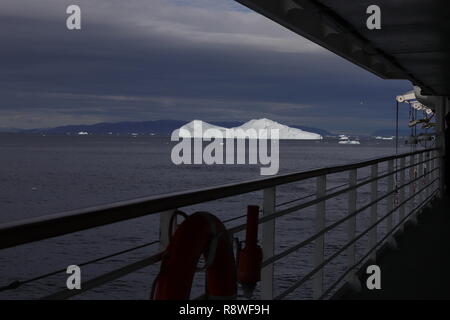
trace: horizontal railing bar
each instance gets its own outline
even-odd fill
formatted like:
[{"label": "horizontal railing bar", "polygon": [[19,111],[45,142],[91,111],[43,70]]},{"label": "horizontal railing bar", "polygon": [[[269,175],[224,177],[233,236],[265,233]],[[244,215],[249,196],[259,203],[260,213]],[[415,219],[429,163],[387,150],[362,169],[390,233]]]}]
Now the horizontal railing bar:
[{"label": "horizontal railing bar", "polygon": [[[354,189],[356,189],[372,181],[365,181],[360,183],[346,188],[319,198],[279,211],[277,211],[272,214],[263,217],[259,219],[259,224],[275,219],[293,212],[301,210],[330,199],[338,196]],[[393,193],[404,187],[409,185],[414,182],[424,177],[430,173],[438,169],[440,167],[438,166],[423,175],[409,181],[401,186],[398,187],[391,192]],[[245,224],[242,224],[227,230],[230,234],[234,234],[241,231],[245,230]],[[396,172],[392,172],[385,176],[393,175]]]},{"label": "horizontal railing bar", "polygon": [[350,246],[361,238],[365,235],[371,230],[383,221],[398,209],[402,205],[403,205],[407,202],[413,198],[420,192],[424,190],[429,186],[439,179],[437,178],[431,182],[419,191],[409,197],[381,218],[375,223],[361,233],[350,241],[348,242],[340,249],[316,267],[305,276],[301,279],[296,282],[290,287],[282,293],[273,299],[277,300],[281,299],[286,296],[292,292],[308,280],[312,276],[319,271],[335,258],[343,252]]},{"label": "horizontal railing bar", "polygon": [[83,282],[81,289],[73,290],[65,289],[56,293],[50,295],[43,298],[43,300],[55,300],[68,299],[72,297],[102,285],[109,282],[120,278],[126,275],[158,262],[162,259],[163,252],[159,253],[151,256],[144,259],[125,266],[114,270],[105,274],[99,276],[90,280]]},{"label": "horizontal railing bar", "polygon": [[[424,161],[411,165],[389,172],[387,170],[383,171],[383,174],[376,177],[375,178],[365,177],[358,179],[358,181],[362,181],[362,183],[349,187],[343,191],[346,192],[358,188],[373,181],[382,179],[391,175],[393,175],[399,172],[407,169],[414,166],[436,159],[437,157]],[[283,206],[309,198],[316,195],[316,193],[312,193],[308,195],[297,199],[291,200],[281,203],[275,205],[275,207],[279,207]],[[246,217],[248,215],[242,215],[224,220],[223,223],[226,223],[241,219]],[[338,189],[344,187],[348,185],[348,183],[345,183],[328,189],[325,191],[327,192]],[[337,194],[332,194],[334,198]]]},{"label": "horizontal railing bar", "polygon": [[260,179],[185,192],[181,192],[135,199],[106,205],[71,211],[8,223],[0,224],[0,249],[6,248],[75,232],[148,215],[168,210],[238,195],[260,190],[278,185],[301,181],[319,176],[342,172],[365,167],[374,164],[440,149],[434,148],[379,158],[356,163],[276,176],[270,178]]},{"label": "horizontal railing bar", "polygon": [[[270,218],[275,218],[296,211],[303,209],[316,204],[336,197],[340,195],[359,188],[372,182],[378,180],[382,179],[395,174],[398,172],[423,163],[427,161],[423,161],[413,165],[407,166],[403,168],[395,170],[391,172],[366,180],[362,182],[338,191],[334,193],[328,194],[325,196],[303,203],[302,204],[279,211],[260,219],[260,223],[266,222],[273,219]],[[417,181],[419,179],[415,179],[401,186],[396,189],[397,190],[403,187],[408,185],[413,182]],[[426,175],[422,175],[418,178],[424,177]]]},{"label": "horizontal railing bar", "polygon": [[415,212],[421,208],[431,199],[437,194],[439,190],[435,189],[430,196],[429,196],[423,201],[418,205],[409,213],[402,219],[379,241],[357,262],[349,268],[329,287],[322,295],[319,299],[322,299],[328,295],[337,285],[341,281],[346,277],[346,275],[354,269],[363,262],[367,258],[392,234]]},{"label": "horizontal railing bar", "polygon": [[[364,177],[363,179],[359,179],[357,180],[362,182],[342,190],[345,192],[353,190],[361,187],[374,181],[380,180],[389,176],[394,175],[409,168],[414,167],[439,158],[438,156],[433,158],[429,159],[416,163],[388,172],[387,170],[383,171],[383,174],[380,174],[376,177],[372,178],[368,177]],[[285,205],[300,201],[311,197],[315,195],[315,193],[306,196],[298,199],[294,199],[280,204],[277,204],[276,207],[285,206]],[[334,187],[330,188],[326,190],[328,192],[332,190],[339,189],[349,184],[347,183]],[[332,194],[334,198],[337,194]]]},{"label": "horizontal railing bar", "polygon": [[[313,237],[310,238],[302,242],[305,245],[310,242],[311,242],[319,236],[323,234],[332,229],[338,225],[344,222],[349,218],[355,215],[364,210],[366,206],[369,207],[374,204],[373,202],[360,209],[348,216],[333,224],[324,229]],[[270,263],[278,260],[280,255],[277,255],[272,258],[267,260],[263,262],[263,267]],[[100,285],[107,282],[111,281],[109,277],[102,280],[106,282],[99,281],[98,284],[92,283],[91,289]],[[377,200],[376,202],[380,201],[395,191],[393,191],[386,194],[382,197]],[[138,269],[131,268],[131,269],[127,268],[128,273],[120,273],[124,275],[123,276]],[[89,262],[90,263],[95,262],[100,260],[100,258]],[[421,179],[423,175],[410,182]],[[398,187],[401,188],[407,185],[407,184]],[[154,263],[159,261],[160,260],[155,260]],[[99,278],[104,278],[104,276],[100,276]],[[120,275],[115,272],[114,270],[114,274]],[[298,244],[295,248],[299,248]],[[291,252],[296,250],[288,250]],[[432,171],[426,174],[426,175],[432,172]],[[127,252],[128,250],[123,251]],[[146,265],[141,266],[145,267]],[[284,256],[288,254],[282,255]],[[112,256],[114,255],[109,255]],[[92,279],[95,280],[97,279]]]},{"label": "horizontal railing bar", "polygon": [[430,171],[398,187],[398,188],[384,194],[380,197],[359,208],[355,211],[348,215],[331,224],[312,236],[302,241],[296,245],[278,254],[274,255],[270,258],[262,262],[262,267],[277,261],[290,253],[294,252],[310,243],[315,240],[319,237],[330,231],[345,222],[351,218],[368,209],[375,204],[383,200],[392,194],[397,192],[397,190],[405,187],[425,177],[436,169]]},{"label": "horizontal railing bar", "polygon": [[[66,272],[67,268],[63,268],[52,272],[31,278],[27,280],[18,280],[11,283],[7,285],[0,287],[0,292],[8,290],[17,289],[23,285],[43,279],[64,272]],[[159,240],[154,241],[130,248],[117,252],[104,256],[87,261],[80,263],[75,264],[80,267],[84,266],[98,262],[130,252],[159,243]]]},{"label": "horizontal railing bar", "polygon": [[[111,281],[115,280],[124,276],[128,274],[160,261],[162,257],[162,252],[145,259],[115,270],[90,280],[83,284],[82,289],[78,290],[70,290],[66,289],[46,297],[43,299],[67,299],[83,292],[87,291]],[[369,231],[373,227],[381,222],[389,215],[400,207],[403,203],[408,201],[414,196],[418,193],[418,192],[406,200],[372,226],[359,236],[352,240],[353,241],[347,244],[350,245],[355,242],[361,237]],[[337,252],[336,256],[340,254],[341,252],[347,248],[345,247]],[[429,185],[430,185],[438,179],[434,179]],[[420,192],[429,186],[428,185],[419,191]],[[334,259],[334,255],[330,260]]]},{"label": "horizontal railing bar", "polygon": [[[316,195],[316,193],[312,193],[304,197],[303,195],[303,197],[291,200],[281,203],[277,203],[275,207],[285,206],[285,205],[300,201],[314,196]],[[346,183],[326,189],[326,191],[327,193],[334,190],[344,187],[348,185],[348,182],[346,182]],[[360,178],[356,181],[365,181],[365,180],[370,178],[370,176],[366,176],[361,178]],[[382,172],[384,173],[388,171],[386,170]]]},{"label": "horizontal railing bar", "polygon": [[244,215],[237,216],[232,218],[227,219],[222,221],[222,223],[225,223],[223,224],[227,223],[237,220],[242,219],[248,216],[246,215],[248,214],[244,214]]}]

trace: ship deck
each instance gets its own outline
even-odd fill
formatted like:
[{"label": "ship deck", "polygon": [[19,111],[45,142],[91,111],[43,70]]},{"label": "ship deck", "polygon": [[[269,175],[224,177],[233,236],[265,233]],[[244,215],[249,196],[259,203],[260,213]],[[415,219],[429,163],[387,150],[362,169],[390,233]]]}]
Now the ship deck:
[{"label": "ship deck", "polygon": [[361,274],[362,292],[348,291],[339,298],[344,299],[376,300],[389,299],[450,299],[450,209],[450,198],[447,197],[436,202],[431,208],[424,210],[418,218],[418,224],[407,224],[403,233],[396,236],[397,248],[385,250],[379,254],[377,264],[381,270],[381,290],[368,290],[365,284],[368,275]]}]

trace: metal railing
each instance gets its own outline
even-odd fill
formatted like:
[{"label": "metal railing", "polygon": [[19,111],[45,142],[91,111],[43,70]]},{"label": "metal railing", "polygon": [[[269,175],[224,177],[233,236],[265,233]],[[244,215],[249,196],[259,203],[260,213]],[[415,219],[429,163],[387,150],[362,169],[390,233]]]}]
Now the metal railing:
[{"label": "metal railing", "polygon": [[[209,201],[231,197],[257,191],[262,191],[263,204],[262,215],[259,222],[262,226],[261,246],[263,250],[262,277],[260,290],[262,299],[281,299],[286,297],[308,281],[312,279],[313,299],[322,299],[328,297],[336,287],[344,281],[354,281],[357,268],[370,259],[374,259],[376,250],[384,243],[394,243],[393,233],[401,228],[408,219],[415,219],[417,212],[429,203],[431,199],[441,193],[440,162],[441,158],[439,149],[434,148],[369,160],[351,164],[295,173],[192,191],[143,198],[80,210],[73,211],[10,223],[0,225],[0,250],[23,244],[50,238],[148,215],[160,214],[160,230],[159,241],[149,244],[160,243],[161,252],[84,282],[81,290],[63,290],[44,298],[47,299],[66,299],[119,278],[160,261],[163,249],[167,246],[169,239],[168,229],[170,218],[175,211],[181,208]],[[309,237],[282,251],[275,254],[277,236],[275,232],[276,219],[310,207],[315,207],[315,233]],[[292,284],[278,295],[274,296],[274,263],[310,244],[314,244],[314,251],[310,258],[313,263],[313,269]],[[316,191],[304,197],[278,204],[276,190],[280,186],[296,182],[302,182],[309,179],[316,179]],[[347,194],[347,215],[326,226],[326,201]],[[331,255],[325,258],[325,235],[345,223],[347,231],[347,242]],[[345,253],[347,258],[345,271],[332,283],[324,288],[324,269],[332,260]],[[340,173],[348,173],[347,183],[327,189],[328,176]],[[361,232],[357,233],[356,222],[357,216],[366,210],[370,210],[369,226]],[[358,190],[365,186],[370,186],[370,201],[362,206],[358,207]],[[365,236],[369,237],[367,249],[362,257],[356,257],[356,242]],[[246,229],[244,223],[228,229],[230,235],[234,235]],[[386,234],[379,239],[377,229],[381,223],[385,224]],[[358,169],[370,169],[370,175],[358,179]],[[380,195],[379,181],[386,178],[386,191]],[[28,281],[10,284],[2,289],[13,289]],[[380,201],[386,201],[385,212],[380,212]],[[380,164],[387,164],[387,169],[380,173]],[[238,216],[226,221],[233,221],[245,216]],[[316,197],[308,201],[301,201],[312,197]],[[113,254],[96,260],[117,255]],[[47,274],[52,275],[59,271]]]}]

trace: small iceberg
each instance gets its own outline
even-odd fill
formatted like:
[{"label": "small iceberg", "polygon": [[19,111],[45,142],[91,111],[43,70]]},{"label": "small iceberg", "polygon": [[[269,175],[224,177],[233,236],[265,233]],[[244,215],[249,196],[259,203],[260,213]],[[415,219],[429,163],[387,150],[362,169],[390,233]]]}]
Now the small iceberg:
[{"label": "small iceberg", "polygon": [[361,143],[357,140],[350,140],[350,138],[348,136],[344,135],[339,135],[339,139],[338,144],[347,144],[358,145]]},{"label": "small iceberg", "polygon": [[388,137],[376,136],[375,139],[378,140],[386,140],[391,141],[395,139],[395,136]]}]

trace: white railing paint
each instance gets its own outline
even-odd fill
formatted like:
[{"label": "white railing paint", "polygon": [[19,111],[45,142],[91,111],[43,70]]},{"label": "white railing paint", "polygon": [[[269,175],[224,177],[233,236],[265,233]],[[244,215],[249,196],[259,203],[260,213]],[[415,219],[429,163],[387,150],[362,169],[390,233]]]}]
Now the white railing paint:
[{"label": "white railing paint", "polygon": [[[348,213],[349,215],[355,212],[357,208],[357,203],[356,205],[357,197],[357,190],[356,188],[348,192]],[[355,237],[356,233],[356,216],[352,216],[348,221],[347,226],[347,240],[350,241]],[[354,242],[347,250],[347,267],[351,267],[355,263],[356,255],[356,245]],[[349,187],[354,187],[357,183],[357,171],[358,170],[354,169],[349,171],[349,178],[348,183]],[[348,280],[352,282],[353,280],[353,274],[349,274]]]},{"label": "white railing paint", "polygon": [[[441,179],[440,154],[433,151],[432,159],[419,156],[417,163],[415,156],[426,151],[382,158],[344,166],[327,168],[237,184],[184,193],[166,195],[124,202],[117,204],[39,218],[17,223],[0,225],[0,242],[4,248],[94,227],[150,214],[160,214],[160,245],[162,250],[166,247],[170,239],[169,230],[170,218],[176,209],[199,203],[247,193],[259,190],[263,192],[262,229],[261,243],[263,251],[263,264],[261,290],[263,299],[274,299],[274,263],[310,243],[315,243],[315,249],[311,256],[313,269],[276,297],[284,298],[309,280],[312,280],[314,299],[321,299],[329,294],[334,287],[343,281],[355,280],[356,267],[369,259],[375,259],[376,249],[384,243],[389,243],[395,231],[401,229],[405,221],[412,217],[432,199],[439,190]],[[275,220],[279,217],[307,208],[315,205],[315,233],[306,239],[276,254]],[[279,209],[276,205],[276,186],[283,185],[308,179],[315,178],[317,189],[313,200],[295,204],[288,208]],[[91,285],[90,289],[161,260],[162,254],[158,253],[137,263],[110,272],[107,277],[101,276],[88,281]],[[346,216],[330,224],[326,224],[326,201],[347,193],[348,198],[348,212]],[[324,288],[324,269],[336,256],[347,252],[347,270],[328,288]],[[330,256],[324,257],[326,233],[343,224],[347,225],[347,242]],[[348,181],[346,185],[327,190],[327,179],[330,174],[348,172]],[[370,225],[363,231],[356,234],[356,221],[358,214],[370,209]],[[364,235],[369,235],[367,253],[362,259],[356,261],[356,244]],[[357,208],[358,189],[370,183],[370,202]],[[360,182],[357,175],[357,169],[370,167],[370,175]],[[379,223],[386,223],[388,234],[378,240],[377,230]],[[235,236],[240,232],[245,230],[245,223],[229,229],[229,234]],[[379,180],[387,177],[387,192],[379,194]],[[379,212],[379,202],[387,200],[386,212]],[[381,163],[387,163],[388,172],[378,172]],[[78,293],[61,291],[61,297],[71,297]],[[17,233],[24,234],[25,239],[18,239],[10,236]],[[400,191],[398,202],[394,203],[396,188]],[[394,225],[393,216],[398,213],[400,222]],[[395,186],[394,177],[399,173],[401,177]],[[394,169],[394,161],[400,160],[400,167]],[[409,165],[405,165],[405,157],[409,157]],[[405,176],[405,170],[409,170],[409,180]],[[56,223],[62,228],[56,229],[52,228]],[[85,220],[90,216],[96,219]],[[405,189],[409,189],[407,197]],[[58,297],[58,293],[50,296]]]},{"label": "white railing paint", "polygon": [[[275,247],[275,218],[269,221],[262,224],[262,241],[263,259],[267,259],[273,256]],[[272,263],[261,270],[262,286],[262,299],[268,300],[273,298],[273,283],[274,269]],[[276,198],[276,187],[271,187],[273,188],[264,189],[263,194],[263,217],[273,214],[275,212]]]},{"label": "white railing paint", "polygon": [[[371,183],[371,196],[370,200],[374,203],[371,207],[371,214],[370,223],[371,225],[375,224],[378,219],[378,202],[375,201],[378,199],[378,180],[376,180],[378,177],[378,164],[371,165],[371,179],[374,179]],[[374,247],[377,242],[377,234],[378,228],[377,226],[371,230],[369,234],[369,247]],[[371,258],[374,262],[376,259],[375,252],[371,254]]]},{"label": "white railing paint", "polygon": [[[326,202],[322,201],[316,205],[315,231],[318,232],[325,228],[326,210]],[[322,235],[315,241],[314,260],[314,266],[316,267],[320,265],[323,261],[324,257],[324,236]],[[323,270],[319,270],[316,274],[313,279],[313,295],[314,299],[318,299],[322,295],[323,289]],[[320,198],[326,196],[326,175],[324,175],[316,178],[316,198]]]}]

